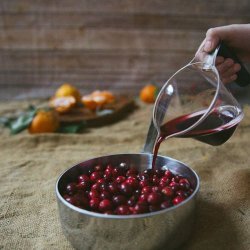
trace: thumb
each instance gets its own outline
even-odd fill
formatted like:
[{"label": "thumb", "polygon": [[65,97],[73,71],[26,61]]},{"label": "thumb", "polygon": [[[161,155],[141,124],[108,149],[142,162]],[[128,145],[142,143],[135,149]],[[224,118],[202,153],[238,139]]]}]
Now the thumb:
[{"label": "thumb", "polygon": [[218,33],[217,35],[217,30],[215,29],[209,29],[207,32],[204,44],[203,50],[206,52],[210,52],[214,50],[218,45],[220,40],[219,35]]}]

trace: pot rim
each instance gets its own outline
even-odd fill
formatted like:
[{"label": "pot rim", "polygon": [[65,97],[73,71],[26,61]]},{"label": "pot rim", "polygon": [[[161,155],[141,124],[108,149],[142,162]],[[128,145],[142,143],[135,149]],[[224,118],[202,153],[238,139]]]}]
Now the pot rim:
[{"label": "pot rim", "polygon": [[157,159],[159,157],[166,158],[173,161],[177,162],[183,165],[191,171],[195,178],[197,183],[195,188],[192,194],[186,199],[179,204],[170,207],[159,211],[153,212],[134,215],[111,215],[94,212],[83,209],[75,206],[66,201],[59,192],[58,185],[63,175],[71,169],[85,162],[93,160],[98,158],[116,156],[123,155],[153,155],[149,153],[118,153],[120,154],[105,155],[89,159],[82,161],[67,169],[62,173],[61,173],[56,182],[55,190],[57,198],[67,207],[68,207],[74,211],[84,215],[87,215],[93,217],[105,219],[124,219],[145,218],[150,217],[169,212],[183,206],[192,200],[197,194],[199,190],[200,186],[200,182],[199,177],[195,171],[191,168],[182,162],[170,157],[159,155],[157,155]]}]

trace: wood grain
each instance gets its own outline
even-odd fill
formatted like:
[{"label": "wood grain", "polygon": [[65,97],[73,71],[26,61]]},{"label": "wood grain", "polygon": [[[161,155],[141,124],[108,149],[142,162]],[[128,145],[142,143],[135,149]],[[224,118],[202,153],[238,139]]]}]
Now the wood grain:
[{"label": "wood grain", "polygon": [[150,82],[160,85],[179,68],[191,60],[207,29],[211,27],[233,23],[250,23],[250,2],[246,0],[232,1],[203,1],[192,0],[188,1],[174,0],[169,1],[161,0],[129,0],[123,1],[110,0],[104,1],[70,0],[45,0],[41,1],[25,0],[21,1],[13,0],[1,0],[0,5],[0,100],[51,95],[59,85],[67,81],[77,86],[84,92],[90,92],[96,89],[111,89],[118,93],[128,93],[136,96],[141,87]]}]

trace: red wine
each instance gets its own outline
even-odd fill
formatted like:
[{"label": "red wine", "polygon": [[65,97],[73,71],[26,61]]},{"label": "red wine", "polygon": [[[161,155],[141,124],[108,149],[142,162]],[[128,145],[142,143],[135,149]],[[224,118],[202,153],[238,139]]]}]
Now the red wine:
[{"label": "red wine", "polygon": [[[176,137],[186,138],[190,137],[205,143],[215,146],[220,145],[226,142],[231,136],[234,132],[236,128],[242,117],[242,115],[239,115],[239,111],[234,107],[230,106],[225,106],[220,108],[220,110],[214,110],[197,126],[193,129],[184,134]],[[179,117],[175,119],[171,120],[160,127],[160,134],[157,139],[154,149],[154,153],[152,166],[154,169],[155,162],[161,142],[166,138],[174,134],[184,130],[188,128],[200,119],[206,111],[201,111],[199,112],[190,114]]]}]

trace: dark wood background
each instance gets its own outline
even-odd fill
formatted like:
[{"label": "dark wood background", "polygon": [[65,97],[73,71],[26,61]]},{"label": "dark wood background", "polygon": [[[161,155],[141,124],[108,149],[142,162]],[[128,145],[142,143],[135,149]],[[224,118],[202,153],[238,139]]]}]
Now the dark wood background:
[{"label": "dark wood background", "polygon": [[250,0],[227,1],[217,0],[204,1],[200,0],[125,0],[107,0],[103,1],[89,0],[0,0],[0,100],[52,95],[56,88],[64,82],[68,82],[80,88],[82,93],[88,93],[95,89],[110,89],[117,92],[126,93],[137,95],[141,87],[151,82],[161,85],[172,73],[192,59],[198,46],[205,36],[206,30],[210,27],[235,23],[250,23]]}]

